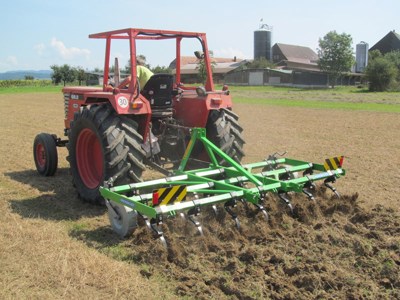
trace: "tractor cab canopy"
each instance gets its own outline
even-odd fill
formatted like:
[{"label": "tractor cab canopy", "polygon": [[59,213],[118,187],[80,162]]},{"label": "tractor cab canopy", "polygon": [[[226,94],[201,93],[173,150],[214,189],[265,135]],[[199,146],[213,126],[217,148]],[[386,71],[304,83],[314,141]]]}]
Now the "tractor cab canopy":
[{"label": "tractor cab canopy", "polygon": [[[202,57],[206,70],[207,78],[205,86],[206,91],[213,91],[214,89],[210,59],[206,37],[205,33],[174,31],[163,30],[143,29],[128,28],[126,29],[117,30],[88,35],[89,38],[106,39],[105,63],[104,68],[104,78],[108,78],[110,71],[109,65],[110,63],[110,58],[111,40],[129,40],[130,54],[130,62],[131,78],[137,79],[136,60],[136,40],[158,40],[175,39],[176,43],[176,76],[175,81],[178,85],[181,80],[181,39],[192,38],[198,39],[201,44],[203,54]],[[136,84],[136,80],[132,80],[129,84],[128,91],[135,94]],[[106,90],[107,86],[107,82],[103,82],[103,90]]]}]

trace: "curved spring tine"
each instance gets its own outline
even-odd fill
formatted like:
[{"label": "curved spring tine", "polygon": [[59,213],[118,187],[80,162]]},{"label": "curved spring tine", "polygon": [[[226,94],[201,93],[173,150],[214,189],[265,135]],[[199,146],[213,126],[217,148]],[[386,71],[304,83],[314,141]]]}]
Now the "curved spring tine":
[{"label": "curved spring tine", "polygon": [[329,182],[325,182],[324,185],[328,188],[336,195],[338,199],[340,198],[340,194],[338,193],[336,189],[333,185],[329,184]]},{"label": "curved spring tine", "polygon": [[145,222],[146,226],[150,229],[152,229],[152,227],[150,221],[148,217],[139,213],[138,213],[142,218]]},{"label": "curved spring tine", "polygon": [[235,226],[239,231],[241,227],[239,219],[236,217],[235,219],[234,217]]},{"label": "curved spring tine", "polygon": [[227,213],[231,216],[235,223],[235,226],[238,228],[236,229],[240,229],[240,223],[238,219],[237,215],[232,209],[236,204],[236,200],[232,200],[225,203],[224,207]]},{"label": "curved spring tine", "polygon": [[159,238],[160,241],[164,247],[165,248],[167,249],[168,248],[166,240],[164,236],[162,234]]},{"label": "curved spring tine", "polygon": [[193,223],[196,227],[201,236],[203,235],[203,231],[202,227],[200,223],[197,219],[197,217],[200,213],[200,208],[199,207],[193,208],[190,211],[189,209],[188,215],[187,213],[189,221]]},{"label": "curved spring tine", "polygon": [[201,236],[202,234],[203,236],[203,232],[202,227],[200,223],[200,222],[195,219],[195,216],[189,215],[189,220],[195,225],[197,229]]},{"label": "curved spring tine", "polygon": [[260,204],[254,204],[263,215],[266,221],[268,222],[269,220],[269,216],[264,206]]},{"label": "curved spring tine", "polygon": [[261,211],[264,216],[265,219],[268,223],[269,219],[269,216],[266,210],[264,209],[261,210]]},{"label": "curved spring tine", "polygon": [[205,235],[204,234],[203,231],[202,226],[198,226],[197,228],[201,236]]},{"label": "curved spring tine", "polygon": [[286,205],[289,207],[291,215],[295,214],[294,213],[294,210],[292,205],[293,204],[289,203]]},{"label": "curved spring tine", "polygon": [[302,190],[305,195],[310,199],[308,200],[314,201],[315,199],[312,193],[310,192],[305,188],[302,189],[304,190]]},{"label": "curved spring tine", "polygon": [[284,193],[278,193],[279,198],[288,206],[292,215],[293,215],[293,211],[294,212],[292,204],[291,204],[289,199],[287,199],[284,195]]},{"label": "curved spring tine", "polygon": [[214,212],[215,216],[219,215],[218,214],[218,209],[216,205],[212,205],[212,208]]}]

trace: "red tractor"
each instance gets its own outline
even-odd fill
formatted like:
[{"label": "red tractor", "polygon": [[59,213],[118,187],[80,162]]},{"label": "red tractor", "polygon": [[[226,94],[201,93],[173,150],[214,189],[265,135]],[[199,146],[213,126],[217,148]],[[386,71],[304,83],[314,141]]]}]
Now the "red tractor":
[{"label": "red tractor", "polygon": [[[238,122],[238,116],[232,112],[232,103],[230,93],[225,85],[222,90],[216,91],[214,87],[210,57],[207,45],[206,35],[202,33],[140,29],[131,28],[89,35],[90,38],[106,39],[106,43],[103,87],[67,87],[63,89],[65,109],[65,135],[69,138],[63,140],[55,135],[44,133],[37,134],[34,143],[33,152],[37,171],[44,176],[52,176],[56,172],[58,160],[57,147],[66,146],[69,152],[68,156],[73,182],[81,198],[92,203],[101,203],[103,199],[100,194],[99,187],[104,184],[122,184],[141,181],[141,176],[147,165],[163,173],[168,173],[167,169],[176,167],[183,156],[187,144],[190,139],[190,128],[197,127],[206,128],[207,138],[239,163],[244,155],[243,150],[244,141],[241,136],[242,128]],[[141,88],[137,76],[136,48],[138,40],[169,40],[175,41],[176,49],[176,71],[175,75],[165,74],[156,74]],[[207,77],[205,87],[185,86],[181,81],[181,42],[187,39],[200,41],[201,51],[196,51],[196,55],[204,64]],[[130,76],[120,83],[116,65],[113,86],[109,84],[110,71],[111,40],[128,40],[130,59]],[[203,146],[197,144],[192,154],[194,161],[201,161],[206,157]]]}]

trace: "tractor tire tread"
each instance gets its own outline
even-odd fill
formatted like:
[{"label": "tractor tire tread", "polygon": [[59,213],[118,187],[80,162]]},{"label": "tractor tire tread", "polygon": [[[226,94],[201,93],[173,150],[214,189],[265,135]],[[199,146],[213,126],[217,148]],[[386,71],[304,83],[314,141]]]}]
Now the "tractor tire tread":
[{"label": "tractor tire tread", "polygon": [[82,112],[74,114],[74,120],[71,124],[71,129],[69,132],[69,142],[67,145],[69,153],[69,160],[73,177],[74,184],[78,191],[79,197],[88,202],[95,204],[103,204],[104,200],[97,189],[90,189],[84,185],[77,169],[75,153],[74,149],[79,132],[85,128],[89,127],[96,131],[103,146],[104,164],[104,171],[103,178],[105,182],[112,178],[114,185],[126,184],[135,181],[141,181],[141,176],[146,167],[142,162],[145,156],[144,151],[141,149],[142,137],[137,131],[138,125],[135,121],[127,117],[116,114],[109,104],[96,104],[82,108]]}]

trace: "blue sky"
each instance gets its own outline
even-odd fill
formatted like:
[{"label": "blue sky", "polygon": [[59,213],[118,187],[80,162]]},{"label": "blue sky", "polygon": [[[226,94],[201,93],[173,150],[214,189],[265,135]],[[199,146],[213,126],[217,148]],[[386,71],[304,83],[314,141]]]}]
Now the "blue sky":
[{"label": "blue sky", "polygon": [[[306,46],[316,51],[318,40],[331,30],[335,30],[340,33],[344,32],[352,36],[354,44],[364,40],[372,46],[391,30],[400,31],[400,20],[398,16],[400,9],[400,0],[302,0],[298,0],[212,1],[208,0],[196,1],[176,1],[92,0],[61,0],[12,0],[3,5],[0,20],[2,39],[0,50],[0,72],[15,70],[39,70],[48,69],[51,64],[67,64],[90,69],[103,67],[105,40],[88,39],[88,34],[129,27],[203,32],[207,33],[209,49],[213,50],[216,57],[226,57],[253,58],[253,31],[259,28],[260,20],[273,27],[273,43],[277,42]],[[173,58],[172,44],[152,42],[144,42],[138,46],[138,53],[145,55],[151,66],[167,66]],[[120,66],[126,64],[128,54],[124,44],[116,44],[111,55],[120,57]],[[188,45],[184,50],[183,55],[191,55],[193,50],[198,45]]]}]

